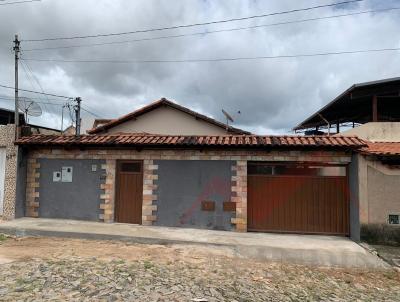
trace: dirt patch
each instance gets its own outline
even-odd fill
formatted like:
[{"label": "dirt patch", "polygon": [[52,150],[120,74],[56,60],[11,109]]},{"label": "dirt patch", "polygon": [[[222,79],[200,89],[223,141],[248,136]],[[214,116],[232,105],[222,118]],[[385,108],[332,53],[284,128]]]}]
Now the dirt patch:
[{"label": "dirt patch", "polygon": [[400,269],[400,247],[389,246],[381,245],[373,245],[372,247],[374,248],[380,257],[393,266],[394,266]]},{"label": "dirt patch", "polygon": [[73,257],[95,257],[102,260],[114,260],[123,259],[127,261],[133,261],[147,259],[167,262],[172,261],[181,260],[197,262],[207,259],[211,256],[216,257],[234,257],[234,253],[228,248],[219,248],[194,245],[147,245],[114,241],[98,241],[75,239],[56,238],[34,237],[26,238],[11,238],[7,240],[0,245],[0,256],[6,257],[15,261],[30,259],[53,259]]}]

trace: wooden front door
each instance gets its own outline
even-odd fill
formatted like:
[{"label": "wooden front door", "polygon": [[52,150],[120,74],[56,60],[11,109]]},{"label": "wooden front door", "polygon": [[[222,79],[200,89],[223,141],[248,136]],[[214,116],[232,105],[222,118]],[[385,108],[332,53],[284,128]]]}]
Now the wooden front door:
[{"label": "wooden front door", "polygon": [[115,221],[123,223],[142,224],[142,211],[143,177],[143,165],[141,161],[118,161],[117,164],[116,190],[115,211]]}]

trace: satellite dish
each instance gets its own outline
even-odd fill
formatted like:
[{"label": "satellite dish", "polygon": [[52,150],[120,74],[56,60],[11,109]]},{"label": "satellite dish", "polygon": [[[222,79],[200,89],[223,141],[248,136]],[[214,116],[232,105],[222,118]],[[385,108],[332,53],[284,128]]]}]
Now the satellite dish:
[{"label": "satellite dish", "polygon": [[222,112],[226,118],[226,130],[228,133],[229,125],[229,121],[233,123],[234,121],[230,114],[229,114],[223,109],[222,108]]},{"label": "satellite dish", "polygon": [[230,114],[229,114],[223,109],[222,108],[222,112],[225,116],[227,120],[227,121],[234,122],[234,121]]},{"label": "satellite dish", "polygon": [[42,110],[38,103],[37,103],[30,99],[25,97],[20,97],[18,100],[18,108],[24,113],[26,122],[28,122],[28,116],[33,116],[38,117],[36,116],[41,116],[42,112]]}]

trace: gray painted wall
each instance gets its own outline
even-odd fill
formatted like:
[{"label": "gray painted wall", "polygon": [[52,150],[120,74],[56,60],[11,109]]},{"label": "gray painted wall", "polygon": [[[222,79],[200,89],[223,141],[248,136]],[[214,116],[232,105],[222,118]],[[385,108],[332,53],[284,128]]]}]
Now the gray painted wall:
[{"label": "gray painted wall", "polygon": [[[40,159],[40,177],[39,200],[39,217],[50,218],[60,218],[98,221],[100,212],[100,196],[103,192],[100,188],[101,183],[105,183],[105,170],[101,170],[101,165],[106,162],[103,160],[84,160],[50,159]],[[73,177],[72,182],[53,182],[53,171],[61,171],[63,166],[73,166]],[[92,172],[92,165],[97,165],[97,171]]]},{"label": "gray painted wall", "polygon": [[350,203],[350,238],[356,241],[360,241],[360,220],[359,197],[359,190],[358,167],[358,155],[354,154],[348,170],[349,176]]},{"label": "gray painted wall", "polygon": [[[230,161],[175,160],[159,160],[154,162],[158,167],[158,186],[156,193],[158,198],[157,203],[157,219],[154,225],[165,226],[173,226],[212,229],[230,230],[233,229],[230,219],[235,216],[235,212],[223,212],[223,201],[230,201],[231,193],[231,168],[234,162]],[[215,211],[201,211],[201,203],[204,200],[215,202]]]}]

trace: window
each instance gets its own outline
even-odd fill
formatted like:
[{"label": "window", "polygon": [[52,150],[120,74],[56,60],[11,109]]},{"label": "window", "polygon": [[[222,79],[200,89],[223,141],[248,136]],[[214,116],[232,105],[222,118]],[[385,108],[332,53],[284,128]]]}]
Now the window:
[{"label": "window", "polygon": [[141,172],[141,163],[139,162],[122,162],[120,165],[120,171],[123,172],[130,172],[137,173]]},{"label": "window", "polygon": [[389,214],[388,219],[388,223],[390,224],[399,225],[400,221],[399,223],[399,217],[400,215],[393,214]]},{"label": "window", "polygon": [[292,164],[282,164],[260,163],[249,163],[248,170],[248,175],[290,175],[292,176],[296,175],[303,176],[346,176],[346,166],[322,166],[314,165]]}]

